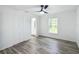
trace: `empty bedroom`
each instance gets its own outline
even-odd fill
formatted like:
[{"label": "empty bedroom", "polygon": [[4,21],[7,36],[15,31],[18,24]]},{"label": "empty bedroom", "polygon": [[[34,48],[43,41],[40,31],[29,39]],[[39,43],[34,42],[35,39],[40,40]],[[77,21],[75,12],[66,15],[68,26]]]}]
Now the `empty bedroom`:
[{"label": "empty bedroom", "polygon": [[79,33],[79,5],[0,5],[0,54],[79,54],[79,35],[78,37]]}]

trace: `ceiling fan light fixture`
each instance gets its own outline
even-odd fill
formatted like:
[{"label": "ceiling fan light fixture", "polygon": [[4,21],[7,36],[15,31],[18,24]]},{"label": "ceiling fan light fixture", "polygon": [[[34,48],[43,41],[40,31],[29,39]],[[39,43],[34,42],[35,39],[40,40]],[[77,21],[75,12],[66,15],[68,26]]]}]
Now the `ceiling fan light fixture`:
[{"label": "ceiling fan light fixture", "polygon": [[41,10],[40,14],[44,14],[43,10],[42,12]]}]

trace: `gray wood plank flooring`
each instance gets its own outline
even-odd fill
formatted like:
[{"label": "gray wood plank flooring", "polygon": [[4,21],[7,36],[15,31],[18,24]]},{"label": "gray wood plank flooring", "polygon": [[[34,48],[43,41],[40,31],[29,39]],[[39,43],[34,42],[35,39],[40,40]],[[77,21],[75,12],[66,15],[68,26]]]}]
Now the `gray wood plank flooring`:
[{"label": "gray wood plank flooring", "polygon": [[0,51],[0,54],[78,54],[79,52],[79,47],[78,49],[76,43],[67,41],[60,40],[50,39],[52,38],[41,37],[35,38],[37,37],[32,37],[30,40],[22,42],[11,47]]}]

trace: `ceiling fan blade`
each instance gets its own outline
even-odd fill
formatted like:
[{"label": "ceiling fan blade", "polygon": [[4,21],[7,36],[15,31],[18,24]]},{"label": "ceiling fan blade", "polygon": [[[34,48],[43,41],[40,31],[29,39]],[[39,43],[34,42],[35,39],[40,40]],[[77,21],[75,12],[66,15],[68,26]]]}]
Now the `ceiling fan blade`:
[{"label": "ceiling fan blade", "polygon": [[41,5],[41,7],[44,7],[44,5]]},{"label": "ceiling fan blade", "polygon": [[47,9],[48,5],[45,5],[44,9]]},{"label": "ceiling fan blade", "polygon": [[44,5],[41,5],[41,10],[40,11],[36,11],[39,12],[43,11],[43,9]]},{"label": "ceiling fan blade", "polygon": [[48,12],[44,11],[43,12],[48,14]]},{"label": "ceiling fan blade", "polygon": [[44,10],[42,8],[40,11],[36,11],[36,12],[40,12]]},{"label": "ceiling fan blade", "polygon": [[35,11],[38,12],[42,12],[40,11]]}]

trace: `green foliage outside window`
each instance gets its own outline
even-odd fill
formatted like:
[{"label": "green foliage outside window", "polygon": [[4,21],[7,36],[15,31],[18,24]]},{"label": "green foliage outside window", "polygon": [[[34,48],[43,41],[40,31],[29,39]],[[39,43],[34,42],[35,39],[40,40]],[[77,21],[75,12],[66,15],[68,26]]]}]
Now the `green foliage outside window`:
[{"label": "green foliage outside window", "polygon": [[58,33],[57,22],[57,18],[54,17],[50,19],[50,32],[53,33]]}]

